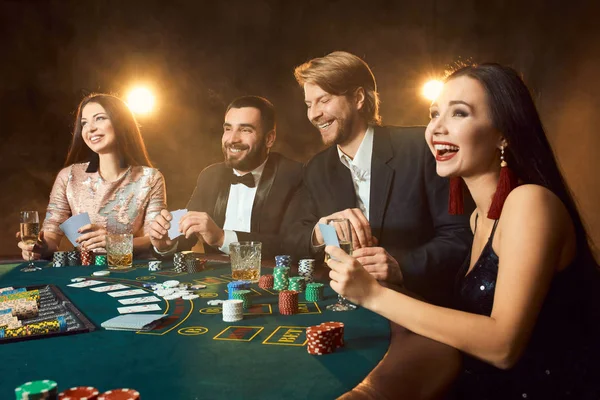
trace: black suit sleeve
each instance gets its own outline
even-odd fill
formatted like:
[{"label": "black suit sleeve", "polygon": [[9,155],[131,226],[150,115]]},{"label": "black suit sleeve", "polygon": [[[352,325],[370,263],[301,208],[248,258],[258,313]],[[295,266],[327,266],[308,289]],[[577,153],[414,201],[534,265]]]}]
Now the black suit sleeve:
[{"label": "black suit sleeve", "polygon": [[468,216],[475,206],[469,195],[465,195],[465,215],[449,215],[448,210],[448,179],[439,177],[436,172],[435,160],[431,155],[427,146],[423,146],[425,152],[422,156],[424,161],[423,176],[430,213],[435,233],[430,241],[403,255],[398,259],[403,274],[405,286],[411,291],[421,294],[429,301],[439,304],[448,305],[451,301],[453,285],[456,275],[469,250],[472,243],[472,234],[470,230]]},{"label": "black suit sleeve", "polygon": [[[290,203],[289,210],[284,221],[284,243],[283,247],[285,252],[290,254],[297,259],[315,257],[315,254],[311,245],[311,238],[313,229],[319,218],[315,203],[307,187],[303,183],[296,192]],[[323,256],[317,252],[316,257],[318,258]]]}]

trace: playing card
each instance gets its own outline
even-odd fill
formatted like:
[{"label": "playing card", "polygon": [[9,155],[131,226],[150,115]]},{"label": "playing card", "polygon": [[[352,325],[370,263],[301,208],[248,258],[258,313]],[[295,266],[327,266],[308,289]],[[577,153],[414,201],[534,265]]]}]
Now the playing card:
[{"label": "playing card", "polygon": [[85,225],[91,224],[89,216],[87,212],[82,213],[71,217],[59,226],[60,228],[65,234],[71,243],[76,247],[79,245],[76,240],[82,233],[78,233],[78,229]]},{"label": "playing card", "polygon": [[179,230],[179,220],[189,211],[186,209],[178,209],[180,210],[173,211],[171,212],[172,218],[173,219],[169,222],[171,226],[168,232],[169,239],[173,240],[174,239],[182,235],[182,234]]},{"label": "playing card", "polygon": [[111,292],[107,294],[113,297],[118,297],[136,295],[140,295],[147,294],[146,290],[140,289],[131,289],[133,290],[128,290],[112,292]]},{"label": "playing card", "polygon": [[125,285],[121,284],[112,284],[114,285],[103,286],[92,288],[90,290],[98,292],[105,292],[123,289],[128,289],[129,287]]},{"label": "playing card", "polygon": [[324,224],[319,223],[318,225],[324,240],[325,244],[337,247],[340,247],[339,242],[336,231],[334,226],[330,225]]},{"label": "playing card", "polygon": [[117,309],[120,314],[123,314],[139,312],[154,311],[159,311],[162,309],[156,304],[144,304],[146,305],[142,305],[123,307],[118,307]]},{"label": "playing card", "polygon": [[75,283],[67,285],[67,286],[71,287],[80,288],[88,287],[100,284],[102,284],[106,283],[106,282],[94,280],[85,280],[87,281],[79,282]]},{"label": "playing card", "polygon": [[161,301],[162,300],[155,296],[146,296],[144,297],[140,297],[123,299],[119,300],[118,299],[119,303],[126,305],[139,304],[157,302]]}]

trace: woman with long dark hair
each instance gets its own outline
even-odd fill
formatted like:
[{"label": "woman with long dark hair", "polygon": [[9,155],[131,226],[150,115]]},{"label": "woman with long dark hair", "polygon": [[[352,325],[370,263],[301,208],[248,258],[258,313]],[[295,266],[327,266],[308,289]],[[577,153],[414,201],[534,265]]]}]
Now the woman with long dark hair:
[{"label": "woman with long dark hair", "polygon": [[163,175],[152,166],[136,121],[127,104],[115,96],[104,94],[91,94],[83,99],[78,108],[72,142],[67,157],[64,168],[59,172],[51,192],[45,220],[41,231],[39,243],[33,246],[18,242],[24,259],[48,258],[57,249],[63,236],[59,225],[71,216],[86,212],[90,215],[91,224],[81,228],[82,235],[78,239],[79,245],[84,249],[101,252],[106,246],[105,239],[108,226],[116,231],[134,233],[134,253],[149,249],[150,243],[146,231],[154,217],[161,209],[166,208],[165,185]]},{"label": "woman with long dark hair", "polygon": [[451,178],[451,208],[455,213],[460,207],[461,185],[465,183],[477,206],[470,219],[474,238],[471,253],[456,278],[456,309],[434,306],[380,286],[358,262],[338,248],[328,246],[331,285],[334,290],[351,300],[419,334],[457,348],[465,354],[464,370],[458,385],[459,398],[490,399],[525,399],[599,398],[591,382],[596,379],[589,371],[592,345],[595,311],[591,298],[598,281],[597,264],[593,257],[586,232],[574,201],[561,174],[528,89],[514,70],[494,63],[461,68],[448,77],[441,94],[431,106],[431,119],[426,131],[426,140],[435,158],[438,175]]}]

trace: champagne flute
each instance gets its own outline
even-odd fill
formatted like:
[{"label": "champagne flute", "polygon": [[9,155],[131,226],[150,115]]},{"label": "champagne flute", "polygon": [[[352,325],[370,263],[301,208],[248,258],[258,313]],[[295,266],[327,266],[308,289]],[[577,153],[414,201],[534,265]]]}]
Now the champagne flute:
[{"label": "champagne flute", "polygon": [[[352,243],[352,234],[350,221],[345,218],[340,218],[336,219],[329,219],[326,221],[327,225],[331,225],[335,228],[340,248],[350,255],[352,255],[353,246]],[[338,299],[337,303],[327,306],[326,309],[333,311],[348,311],[355,310],[357,306],[349,302],[342,296],[338,294]],[[325,257],[325,263],[329,260],[330,256],[326,252]]]},{"label": "champagne flute", "polygon": [[[37,211],[20,211],[20,230],[21,240],[28,245],[34,245],[37,243],[39,231],[39,217]],[[38,270],[39,268],[35,266],[31,258],[31,252],[29,258],[29,263],[27,267],[20,270],[24,272],[29,272]]]}]

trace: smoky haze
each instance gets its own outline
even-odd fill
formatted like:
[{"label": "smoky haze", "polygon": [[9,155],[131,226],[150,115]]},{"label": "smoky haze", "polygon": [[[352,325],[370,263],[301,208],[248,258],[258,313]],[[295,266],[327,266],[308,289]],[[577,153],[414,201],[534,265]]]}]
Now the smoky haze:
[{"label": "smoky haze", "polygon": [[337,50],[347,50],[364,58],[374,71],[382,101],[381,112],[385,125],[425,125],[428,121],[428,105],[418,92],[430,74],[440,74],[455,61],[493,61],[507,64],[522,72],[534,95],[555,153],[578,202],[593,239],[600,244],[600,215],[597,205],[600,198],[599,162],[593,153],[600,149],[600,136],[596,132],[600,122],[600,78],[600,36],[591,2],[535,1],[524,2],[459,0],[455,1],[278,1],[52,1],[0,1],[0,39],[2,59],[0,66],[0,238],[0,256],[18,255],[14,234],[18,229],[18,211],[26,209],[38,210],[43,217],[54,178],[64,163],[71,137],[75,108],[83,96],[91,92],[106,92],[124,96],[133,83],[147,83],[157,95],[157,107],[152,114],[138,118],[151,159],[166,177],[169,209],[183,208],[193,189],[197,175],[205,166],[221,160],[220,141],[225,106],[235,97],[248,94],[264,96],[272,101],[278,112],[276,151],[303,162],[321,149],[319,134],[306,119],[303,95],[293,77],[293,68],[309,59]]}]

